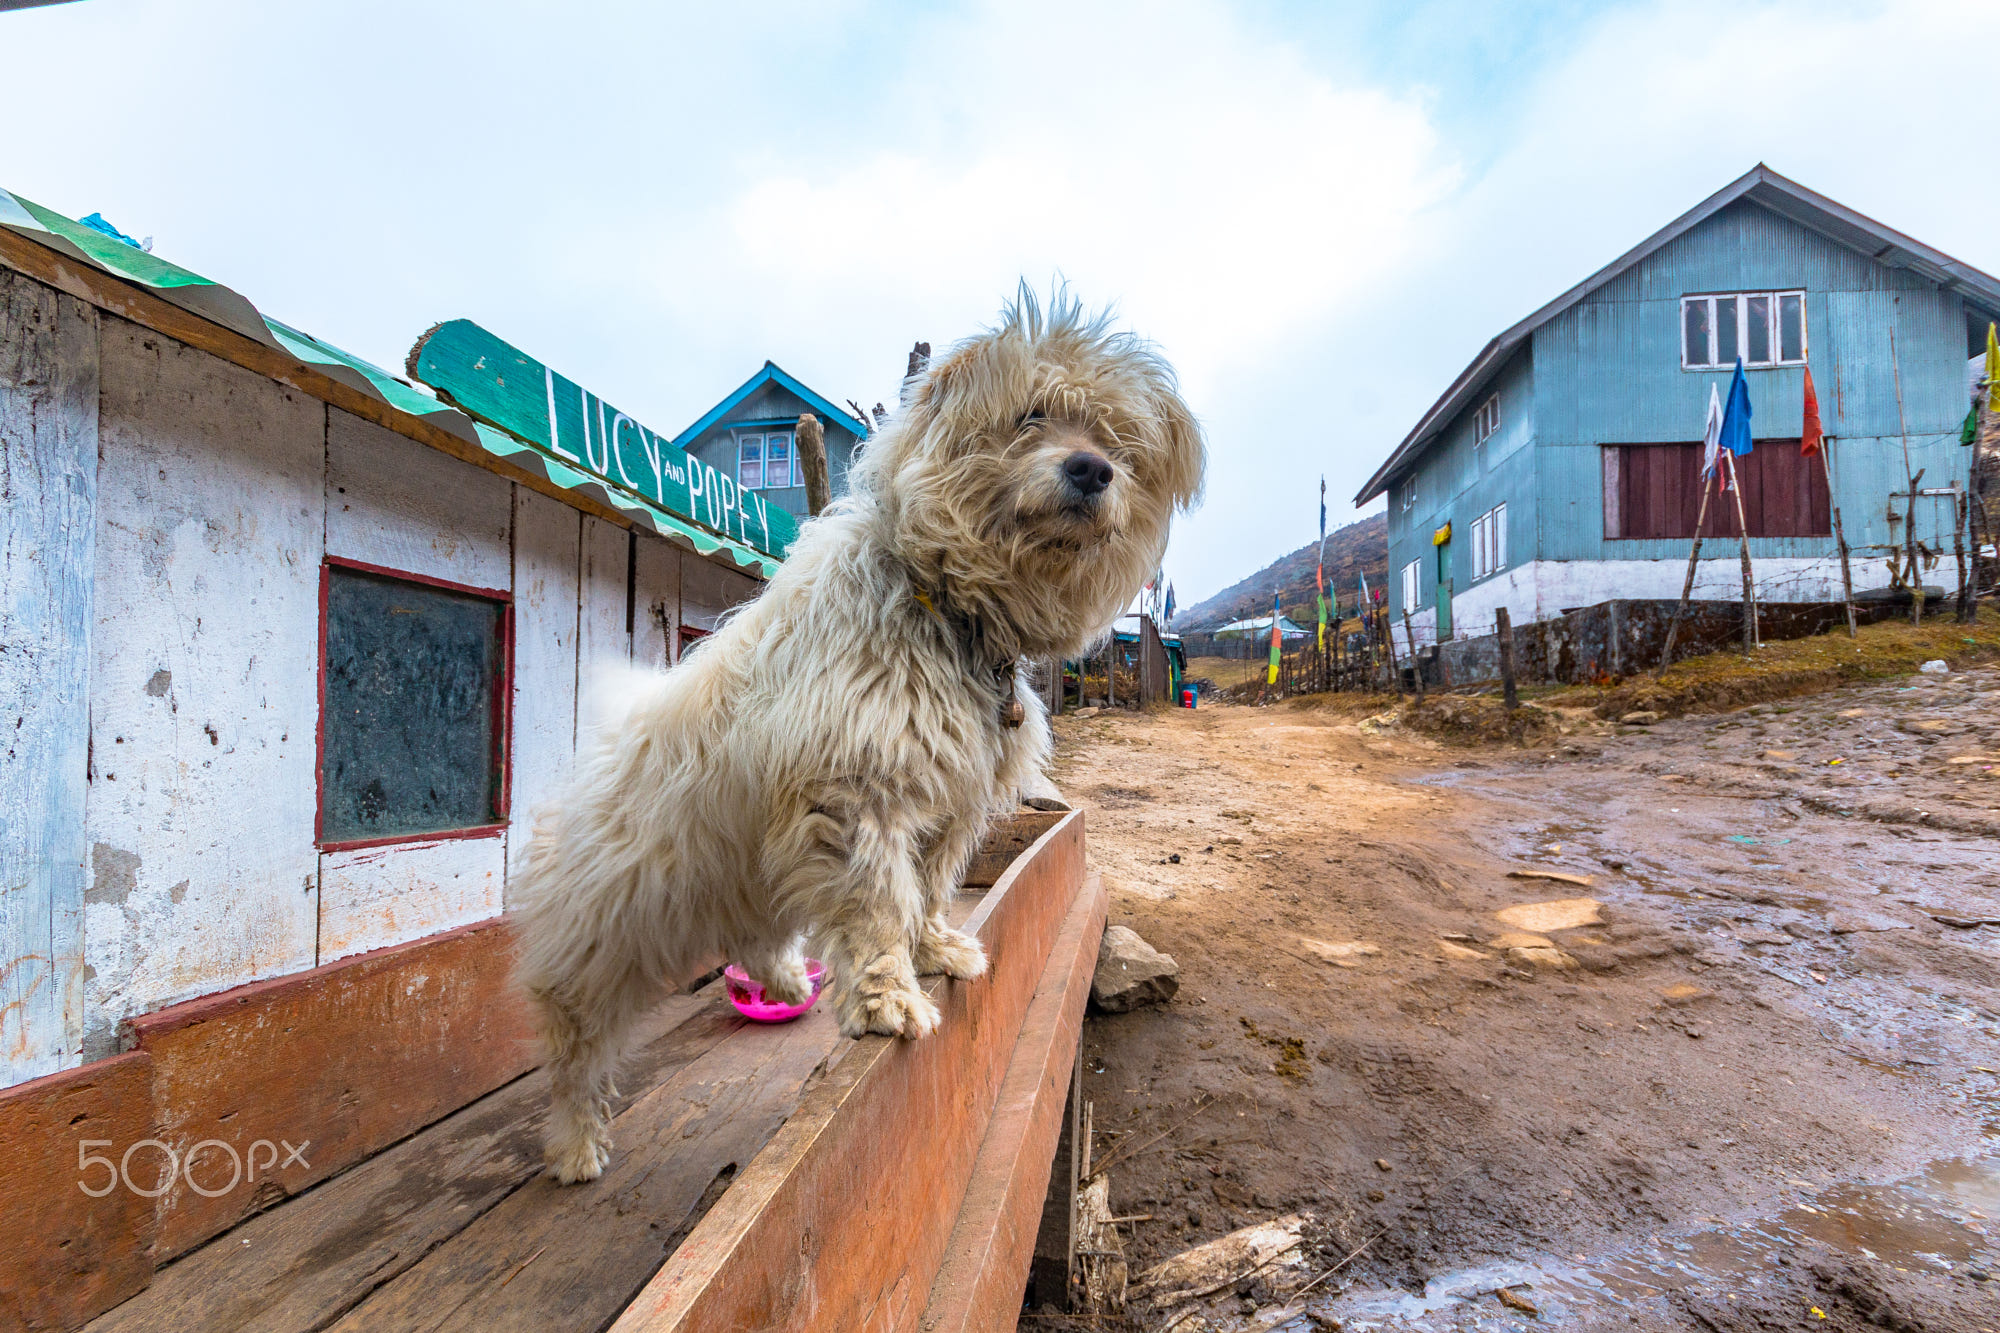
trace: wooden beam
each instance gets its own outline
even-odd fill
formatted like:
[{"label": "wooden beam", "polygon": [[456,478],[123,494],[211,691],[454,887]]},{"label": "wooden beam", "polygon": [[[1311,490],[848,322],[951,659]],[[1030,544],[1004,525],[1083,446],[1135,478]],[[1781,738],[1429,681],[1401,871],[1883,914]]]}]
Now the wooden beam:
[{"label": "wooden beam", "polygon": [[921,1324],[925,1333],[1006,1333],[1014,1328],[1030,1266],[1079,1046],[1081,1027],[1108,909],[1108,897],[1099,878],[1093,875],[1076,899],[1058,937],[1022,1027],[997,1104]]},{"label": "wooden beam", "polygon": [[[258,1215],[165,1268],[147,1290],[91,1323],[86,1333],[178,1333],[182,1330],[213,1329],[283,1333],[322,1328],[458,1234],[541,1171],[541,1129],[548,1099],[548,1076],[538,1069],[305,1194]],[[620,1070],[620,1084],[636,1091],[614,1099],[616,1113],[665,1076],[713,1048],[741,1025],[717,985],[698,996],[673,996],[646,1018],[639,1049]]]},{"label": "wooden beam", "polygon": [[986,896],[966,925],[989,949],[988,977],[969,983],[926,980],[944,1015],[937,1033],[918,1041],[873,1037],[860,1040],[817,1087],[612,1327],[615,1333],[758,1330],[915,1329],[942,1258],[1025,1013],[1053,943],[1083,883],[1083,815],[1074,811],[1038,840]]}]

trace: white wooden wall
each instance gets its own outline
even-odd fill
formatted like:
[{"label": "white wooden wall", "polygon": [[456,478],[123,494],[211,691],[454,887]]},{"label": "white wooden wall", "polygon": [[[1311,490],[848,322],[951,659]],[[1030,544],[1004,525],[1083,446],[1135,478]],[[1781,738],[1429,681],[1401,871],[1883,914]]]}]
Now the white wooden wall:
[{"label": "white wooden wall", "polygon": [[86,809],[92,875],[86,895],[87,1051],[98,1056],[114,1050],[117,1019],[216,989],[313,966],[316,955],[319,866],[313,838],[320,559],[324,524],[325,406],[311,397],[118,319],[104,318],[100,338],[99,500],[91,704],[92,773]]},{"label": "white wooden wall", "polygon": [[[0,644],[0,708],[34,744],[0,752],[0,1019],[0,1087],[115,1052],[119,1022],[142,1012],[495,916],[506,904],[507,865],[528,837],[532,813],[557,791],[573,755],[581,694],[604,668],[666,665],[683,619],[707,625],[759,584],[364,422],[298,392],[0,270]],[[424,840],[328,853],[315,845],[321,570],[327,556],[510,594],[515,622],[508,827],[500,836]]]},{"label": "white wooden wall", "polygon": [[0,1047],[16,1082],[76,1064],[82,1038],[83,904],[87,842],[83,816],[88,764],[90,643],[98,481],[96,460],[99,402],[96,311],[74,299],[0,269],[0,736],[0,983]]}]

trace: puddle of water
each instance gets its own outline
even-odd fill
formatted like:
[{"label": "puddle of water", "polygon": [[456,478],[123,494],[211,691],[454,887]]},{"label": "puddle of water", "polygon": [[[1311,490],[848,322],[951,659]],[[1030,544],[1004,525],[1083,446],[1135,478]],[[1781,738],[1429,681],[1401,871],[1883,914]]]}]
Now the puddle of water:
[{"label": "puddle of water", "polygon": [[1938,1161],[1917,1176],[1887,1185],[1843,1183],[1823,1188],[1777,1214],[1665,1238],[1589,1260],[1502,1263],[1465,1269],[1431,1278],[1421,1294],[1391,1289],[1353,1289],[1314,1305],[1318,1312],[1339,1318],[1347,1329],[1423,1328],[1432,1315],[1505,1314],[1491,1294],[1500,1287],[1524,1287],[1549,1322],[1634,1309],[1680,1288],[1696,1285],[1739,1291],[1754,1289],[1779,1267],[1780,1257],[1812,1241],[1839,1252],[1905,1269],[1950,1272],[1975,1260],[1993,1266],[2000,1205],[2000,1154]]}]

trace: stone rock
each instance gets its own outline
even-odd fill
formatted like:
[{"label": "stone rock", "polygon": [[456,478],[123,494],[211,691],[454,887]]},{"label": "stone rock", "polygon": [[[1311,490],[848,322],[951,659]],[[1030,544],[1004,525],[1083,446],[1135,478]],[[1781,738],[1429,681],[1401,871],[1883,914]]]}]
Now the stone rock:
[{"label": "stone rock", "polygon": [[1659,712],[1651,710],[1639,710],[1624,714],[1620,720],[1622,724],[1632,726],[1650,726],[1661,720],[1662,716]]},{"label": "stone rock", "polygon": [[1540,934],[1518,931],[1510,931],[1501,933],[1487,942],[1490,947],[1502,950],[1513,948],[1554,948],[1553,940]]},{"label": "stone rock", "polygon": [[1620,961],[1615,951],[1605,945],[1575,943],[1568,943],[1566,949],[1585,970],[1595,973],[1611,973],[1618,970]]},{"label": "stone rock", "polygon": [[1771,761],[1788,762],[1795,760],[1797,755],[1793,752],[1779,749],[1767,749],[1759,753],[1759,759]]},{"label": "stone rock", "polygon": [[1096,716],[1100,710],[1094,706],[1075,709],[1068,715],[1077,719],[1086,719]]},{"label": "stone rock", "polygon": [[1178,965],[1172,957],[1159,952],[1128,926],[1108,925],[1102,940],[1091,989],[1091,1001],[1103,1012],[1120,1013],[1171,999],[1178,990]]},{"label": "stone rock", "polygon": [[1950,669],[1947,663],[1940,659],[1933,659],[1922,664],[1919,669],[1920,673],[1939,675],[1949,674]]},{"label": "stone rock", "polygon": [[1671,1007],[1683,1008],[1713,997],[1714,992],[1690,983],[1677,983],[1663,989],[1661,993],[1663,1003]]},{"label": "stone rock", "polygon": [[1828,917],[1829,929],[1837,935],[1858,933],[1891,931],[1912,928],[1911,923],[1870,913],[1849,913],[1835,912]]},{"label": "stone rock", "polygon": [[1379,947],[1371,943],[1359,941],[1331,942],[1301,936],[1301,942],[1311,952],[1325,961],[1341,967],[1357,967],[1361,958],[1379,955]]},{"label": "stone rock", "polygon": [[1586,897],[1521,904],[1501,910],[1495,915],[1500,922],[1523,931],[1543,933],[1604,924],[1598,900]]},{"label": "stone rock", "polygon": [[1551,947],[1513,947],[1505,950],[1505,958],[1520,967],[1565,970],[1577,967],[1576,960],[1561,950]]},{"label": "stone rock", "polygon": [[1461,960],[1486,960],[1491,956],[1480,950],[1455,943],[1449,940],[1440,940],[1439,948],[1446,958]]},{"label": "stone rock", "polygon": [[1500,1304],[1507,1308],[1533,1316],[1539,1313],[1537,1306],[1523,1294],[1508,1288],[1499,1288],[1494,1293]]}]

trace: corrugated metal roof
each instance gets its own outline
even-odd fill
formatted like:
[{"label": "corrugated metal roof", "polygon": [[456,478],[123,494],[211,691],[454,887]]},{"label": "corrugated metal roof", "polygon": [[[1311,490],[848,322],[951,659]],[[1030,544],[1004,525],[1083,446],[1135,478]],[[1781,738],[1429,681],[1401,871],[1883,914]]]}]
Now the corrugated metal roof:
[{"label": "corrugated metal roof", "polygon": [[1482,393],[1512,355],[1538,328],[1732,203],[1747,199],[1887,266],[1908,269],[1945,288],[1958,292],[1994,317],[2000,319],[2000,280],[1942,253],[1784,177],[1761,163],[1609,264],[1495,337],[1453,382],[1355,496],[1357,507],[1384,493],[1395,478],[1411,466],[1442,429]]},{"label": "corrugated metal roof", "polygon": [[262,315],[248,299],[224,286],[0,188],[0,227],[78,262],[134,285],[208,322],[252,340],[379,401],[395,411],[422,420],[565,491],[612,509],[633,524],[708,558],[717,558],[767,580],[776,573],[778,562],[744,544],[709,531],[612,482],[580,471],[540,448],[473,418],[387,371],[311,335]]}]

